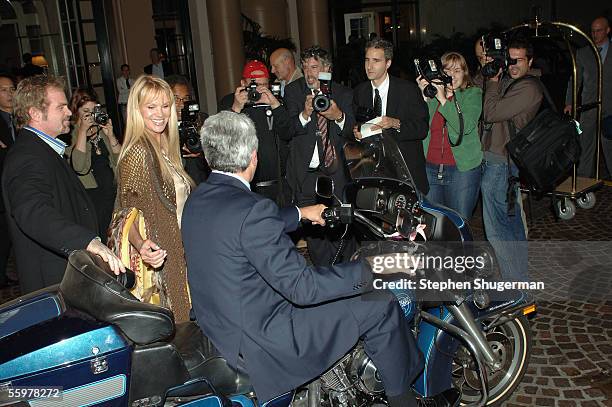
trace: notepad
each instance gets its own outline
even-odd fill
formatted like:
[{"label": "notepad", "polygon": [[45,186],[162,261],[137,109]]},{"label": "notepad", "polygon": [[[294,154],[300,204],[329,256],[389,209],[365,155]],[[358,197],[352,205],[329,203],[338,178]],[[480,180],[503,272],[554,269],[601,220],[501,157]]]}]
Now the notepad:
[{"label": "notepad", "polygon": [[381,121],[383,117],[377,117],[367,122],[362,124],[361,127],[360,131],[363,139],[371,136],[374,135],[382,133],[382,128],[378,125]]}]

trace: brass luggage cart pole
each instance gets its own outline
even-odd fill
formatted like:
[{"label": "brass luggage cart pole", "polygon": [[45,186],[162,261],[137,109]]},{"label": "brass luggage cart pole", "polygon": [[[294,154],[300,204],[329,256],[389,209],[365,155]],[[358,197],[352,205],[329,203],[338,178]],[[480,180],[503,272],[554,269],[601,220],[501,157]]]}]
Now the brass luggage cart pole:
[{"label": "brass luggage cart pole", "polygon": [[[510,28],[507,33],[518,29],[527,28],[534,30],[533,38],[552,38],[551,34],[541,33],[546,28],[553,28],[555,33],[561,35],[570,54],[572,62],[572,118],[576,121],[578,110],[584,111],[594,107],[597,109],[595,134],[596,142],[596,167],[595,178],[578,177],[577,172],[577,165],[573,167],[572,176],[559,185],[554,193],[556,196],[564,198],[557,203],[557,215],[562,219],[567,220],[574,217],[576,208],[572,200],[576,201],[579,207],[586,209],[592,208],[595,203],[595,196],[593,192],[604,184],[599,175],[601,140],[602,103],[602,93],[603,81],[601,56],[592,40],[581,30],[575,26],[562,22],[556,22],[540,21],[537,16],[533,21]],[[583,37],[595,55],[597,71],[597,92],[595,101],[586,105],[577,106],[577,97],[578,93],[576,56],[568,38],[567,29],[571,33],[576,33]]]}]

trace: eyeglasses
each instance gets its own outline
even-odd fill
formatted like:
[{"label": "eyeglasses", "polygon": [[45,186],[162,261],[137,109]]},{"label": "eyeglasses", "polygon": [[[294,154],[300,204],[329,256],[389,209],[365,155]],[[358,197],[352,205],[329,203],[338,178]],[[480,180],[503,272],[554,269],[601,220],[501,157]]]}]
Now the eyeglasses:
[{"label": "eyeglasses", "polygon": [[462,68],[456,68],[452,69],[444,69],[444,72],[448,75],[456,74],[460,74],[464,72]]},{"label": "eyeglasses", "polygon": [[179,102],[184,102],[192,100],[190,96],[185,96],[187,97],[182,98],[176,95],[174,95],[176,101]]},{"label": "eyeglasses", "polygon": [[0,91],[3,92],[10,93],[14,93],[16,89],[15,87],[0,87]]}]

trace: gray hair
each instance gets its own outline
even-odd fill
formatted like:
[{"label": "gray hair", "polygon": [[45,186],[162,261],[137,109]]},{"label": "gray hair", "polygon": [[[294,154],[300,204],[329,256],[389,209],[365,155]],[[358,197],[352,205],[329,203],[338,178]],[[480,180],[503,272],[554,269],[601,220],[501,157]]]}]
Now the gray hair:
[{"label": "gray hair", "polygon": [[366,43],[365,47],[365,51],[371,48],[380,49],[384,50],[384,55],[386,60],[393,60],[393,44],[386,40],[379,38],[374,38]]},{"label": "gray hair", "polygon": [[253,122],[248,116],[229,111],[222,111],[209,117],[204,123],[200,132],[203,151],[210,167],[215,170],[233,173],[244,171],[248,166],[250,162],[252,152],[258,148],[258,141],[255,126]]},{"label": "gray hair", "polygon": [[303,64],[308,58],[313,58],[319,62],[322,66],[327,67],[332,67],[332,62],[330,54],[324,49],[317,45],[308,48],[302,51],[301,56],[301,63]]}]

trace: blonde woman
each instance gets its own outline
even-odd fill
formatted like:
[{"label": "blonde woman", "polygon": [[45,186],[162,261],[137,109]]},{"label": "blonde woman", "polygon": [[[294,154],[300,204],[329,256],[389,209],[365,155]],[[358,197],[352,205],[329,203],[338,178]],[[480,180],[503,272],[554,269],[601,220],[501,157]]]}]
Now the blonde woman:
[{"label": "blonde woman", "polygon": [[[430,121],[429,133],[423,141],[423,146],[426,159],[426,171],[430,189],[427,195],[428,200],[447,206],[457,211],[466,219],[470,219],[476,204],[480,188],[481,164],[483,155],[478,130],[478,122],[482,108],[482,91],[479,87],[473,86],[465,59],[462,55],[456,52],[447,52],[441,58],[444,72],[452,78],[452,83],[446,85],[439,83],[433,83],[437,90],[435,97],[425,99],[428,105]],[[460,138],[461,126],[456,101],[463,115],[463,134]],[[419,76],[417,82],[422,91],[428,83]]]},{"label": "blonde woman", "polygon": [[144,264],[153,268],[153,272],[140,273],[139,278],[145,278],[137,295],[144,301],[158,303],[171,309],[177,321],[189,320],[190,303],[186,278],[186,267],[180,231],[180,224],[184,203],[193,186],[193,182],[183,169],[181,162],[175,101],[171,88],[161,79],[151,76],[140,76],[131,88],[127,106],[127,121],[124,142],[119,156],[117,173],[118,189],[117,203],[119,211],[133,208],[137,209],[141,221],[132,223],[127,232],[130,246],[135,249]]}]

